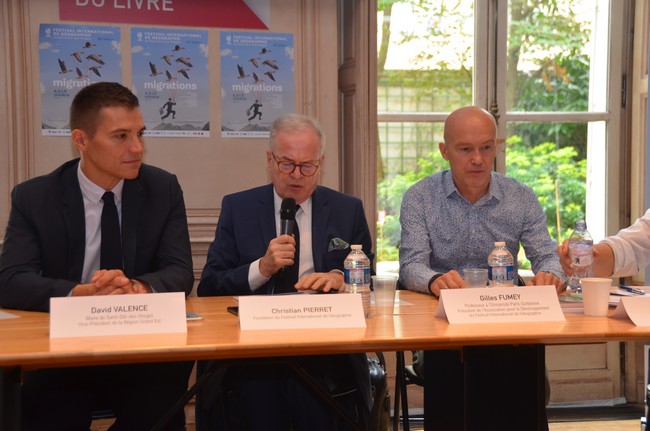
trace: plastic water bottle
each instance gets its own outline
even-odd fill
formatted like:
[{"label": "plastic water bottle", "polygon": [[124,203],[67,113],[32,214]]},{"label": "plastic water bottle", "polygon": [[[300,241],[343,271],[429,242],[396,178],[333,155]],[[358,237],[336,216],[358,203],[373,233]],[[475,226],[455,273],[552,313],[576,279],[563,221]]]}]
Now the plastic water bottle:
[{"label": "plastic water bottle", "polygon": [[514,286],[515,273],[514,266],[514,260],[512,255],[506,247],[506,242],[495,242],[494,247],[488,258],[488,274],[490,287],[510,287]]},{"label": "plastic water bottle", "polygon": [[579,220],[575,222],[573,233],[568,241],[568,253],[571,260],[571,266],[574,274],[568,279],[568,288],[576,292],[581,291],[580,279],[592,276],[593,252],[593,240],[587,229],[585,220]]},{"label": "plastic water bottle", "polygon": [[344,260],[345,293],[358,293],[362,295],[362,301],[365,317],[369,317],[370,307],[370,261],[363,251],[361,245],[351,245],[352,250]]}]

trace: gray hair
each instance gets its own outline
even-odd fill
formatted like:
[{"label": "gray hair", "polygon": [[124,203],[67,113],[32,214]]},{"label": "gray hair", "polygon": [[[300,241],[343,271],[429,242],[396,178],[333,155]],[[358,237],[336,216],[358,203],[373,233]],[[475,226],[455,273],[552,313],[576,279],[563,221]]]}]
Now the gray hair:
[{"label": "gray hair", "polygon": [[324,155],[325,145],[325,138],[320,124],[316,119],[302,114],[291,113],[289,114],[285,114],[277,118],[271,125],[269,146],[272,153],[274,150],[274,146],[277,134],[282,131],[290,130],[293,131],[303,131],[311,129],[317,136],[320,144],[320,155]]}]

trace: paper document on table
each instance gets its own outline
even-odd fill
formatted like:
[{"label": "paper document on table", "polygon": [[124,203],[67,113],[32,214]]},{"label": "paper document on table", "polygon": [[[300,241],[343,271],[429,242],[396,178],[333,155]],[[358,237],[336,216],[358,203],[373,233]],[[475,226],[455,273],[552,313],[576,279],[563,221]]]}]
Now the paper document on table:
[{"label": "paper document on table", "polygon": [[619,302],[618,306],[610,316],[614,318],[622,318],[629,317],[636,326],[650,326],[650,313],[648,313],[648,309],[650,309],[650,296],[637,296],[633,297],[622,297]]},{"label": "paper document on table", "polygon": [[[582,311],[582,306],[583,302],[582,293],[570,293],[564,292],[559,298],[563,311],[571,311],[579,309]],[[625,291],[617,287],[613,287],[610,289],[609,302],[609,307],[617,307],[622,297],[633,297],[646,296],[650,297],[650,294],[641,294]]]},{"label": "paper document on table", "polygon": [[560,305],[563,313],[584,313],[584,308],[582,298],[578,298],[566,295],[560,295],[559,298]]},{"label": "paper document on table", "polygon": [[20,316],[10,313],[0,310],[0,320],[4,319],[8,319],[19,318]]}]

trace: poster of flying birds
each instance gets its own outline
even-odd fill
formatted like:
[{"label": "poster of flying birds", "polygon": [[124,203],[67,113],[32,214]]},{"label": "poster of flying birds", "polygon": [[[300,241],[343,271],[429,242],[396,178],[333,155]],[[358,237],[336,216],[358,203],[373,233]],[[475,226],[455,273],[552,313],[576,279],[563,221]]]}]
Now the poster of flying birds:
[{"label": "poster of flying birds", "polygon": [[208,66],[208,33],[203,30],[147,28],[132,28],[131,33],[132,75],[133,91],[139,97],[146,128],[145,136],[170,137],[210,137],[209,73]]},{"label": "poster of flying birds", "polygon": [[118,27],[72,25],[54,24],[41,24],[39,30],[39,59],[42,124],[41,128],[43,136],[66,136],[70,134],[68,112],[73,98],[81,88],[93,83],[103,81],[122,82],[122,70],[120,46],[120,31]]},{"label": "poster of flying birds", "polygon": [[250,137],[264,138],[269,136],[271,123],[281,115],[294,111],[294,54],[293,35],[280,33],[236,32],[221,32],[220,40],[222,99],[222,136],[231,138]]}]

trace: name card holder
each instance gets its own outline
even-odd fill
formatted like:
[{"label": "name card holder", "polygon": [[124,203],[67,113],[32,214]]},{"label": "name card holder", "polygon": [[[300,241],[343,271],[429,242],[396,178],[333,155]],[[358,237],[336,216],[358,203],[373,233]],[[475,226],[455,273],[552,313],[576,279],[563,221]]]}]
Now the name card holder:
[{"label": "name card holder", "polygon": [[637,326],[650,326],[650,313],[647,312],[650,308],[650,297],[627,297],[621,297],[621,298],[616,308],[610,317],[615,318],[624,318],[629,317],[632,322]]},{"label": "name card holder", "polygon": [[296,294],[294,295],[252,295],[239,297],[239,321],[241,330],[309,329],[324,328],[365,328],[366,324],[360,295],[352,294]]},{"label": "name card holder", "polygon": [[555,286],[550,286],[514,287],[482,288],[450,289],[441,290],[440,300],[435,316],[440,318],[447,319],[449,323],[496,323],[519,322],[565,321],[556,292]]},{"label": "name card holder", "polygon": [[166,293],[94,296],[50,298],[50,338],[121,335],[173,333],[187,333],[185,301],[185,296],[183,292],[170,292]]}]

